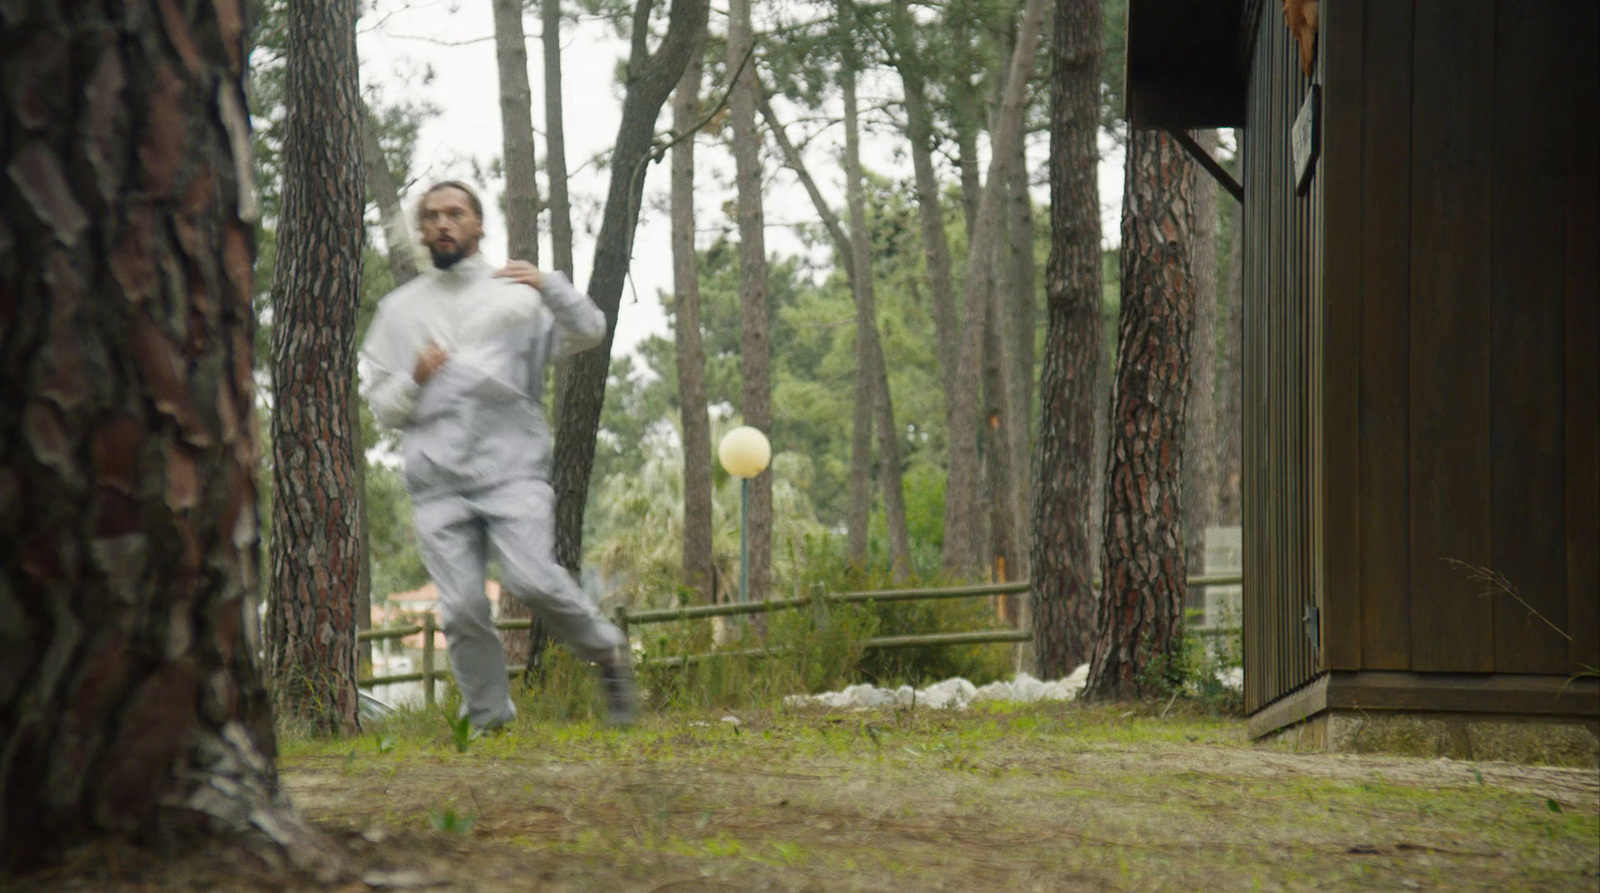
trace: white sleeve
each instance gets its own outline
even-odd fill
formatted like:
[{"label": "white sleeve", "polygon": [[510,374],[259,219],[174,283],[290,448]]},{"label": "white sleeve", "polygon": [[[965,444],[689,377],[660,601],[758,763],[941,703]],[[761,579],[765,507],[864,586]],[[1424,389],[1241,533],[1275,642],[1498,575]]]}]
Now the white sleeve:
[{"label": "white sleeve", "polygon": [[387,369],[363,355],[359,367],[362,393],[380,424],[390,428],[401,429],[409,424],[416,405],[420,389],[411,372]]},{"label": "white sleeve", "polygon": [[603,342],[607,331],[607,322],[603,313],[589,296],[577,291],[564,274],[556,271],[546,271],[541,295],[554,318],[556,335],[554,356],[565,356],[595,347]]}]

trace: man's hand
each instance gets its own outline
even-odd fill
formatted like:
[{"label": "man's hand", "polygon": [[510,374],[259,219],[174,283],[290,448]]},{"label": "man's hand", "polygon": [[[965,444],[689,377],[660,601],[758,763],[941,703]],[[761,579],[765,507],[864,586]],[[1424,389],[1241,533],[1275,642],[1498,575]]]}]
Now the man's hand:
[{"label": "man's hand", "polygon": [[426,383],[438,369],[444,365],[448,358],[448,354],[435,343],[429,342],[423,349],[419,355],[414,372],[414,379],[420,385]]},{"label": "man's hand", "polygon": [[497,271],[494,275],[500,278],[508,278],[537,290],[542,288],[544,280],[544,273],[531,263],[520,260],[511,260],[505,267]]}]

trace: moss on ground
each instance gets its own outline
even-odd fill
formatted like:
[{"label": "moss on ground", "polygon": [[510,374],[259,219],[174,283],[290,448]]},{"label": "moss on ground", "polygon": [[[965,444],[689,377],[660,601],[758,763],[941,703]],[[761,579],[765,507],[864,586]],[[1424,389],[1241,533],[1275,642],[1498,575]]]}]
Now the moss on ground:
[{"label": "moss on ground", "polygon": [[[1176,705],[984,705],[967,712],[746,709],[673,712],[620,732],[583,720],[527,719],[460,752],[441,713],[411,713],[349,740],[286,739],[281,764],[284,782],[301,811],[366,866],[405,870],[454,890],[894,890],[1443,889],[1594,890],[1600,879],[1600,774],[1593,770],[1348,755],[1302,754],[1248,743],[1241,720],[1211,715],[1180,700]],[[212,868],[202,860],[133,870],[113,865],[79,874],[92,885],[57,889],[283,889],[282,883]]]}]

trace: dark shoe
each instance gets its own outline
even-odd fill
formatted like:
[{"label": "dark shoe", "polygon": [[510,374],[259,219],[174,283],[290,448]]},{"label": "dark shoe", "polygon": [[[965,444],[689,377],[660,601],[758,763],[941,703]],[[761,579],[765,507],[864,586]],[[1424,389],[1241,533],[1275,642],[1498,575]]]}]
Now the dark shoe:
[{"label": "dark shoe", "polygon": [[607,711],[606,724],[615,727],[631,726],[638,718],[638,696],[630,659],[625,653],[599,664],[599,671],[603,700]]}]

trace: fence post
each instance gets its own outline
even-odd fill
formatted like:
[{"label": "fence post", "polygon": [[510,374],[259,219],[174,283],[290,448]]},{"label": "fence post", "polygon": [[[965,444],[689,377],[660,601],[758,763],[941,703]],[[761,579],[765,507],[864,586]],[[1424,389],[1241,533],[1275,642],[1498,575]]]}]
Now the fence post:
[{"label": "fence post", "polygon": [[434,677],[435,671],[435,624],[434,615],[430,612],[424,616],[423,630],[424,638],[423,646],[422,669],[425,705],[430,708],[435,705]]},{"label": "fence post", "polygon": [[622,634],[624,649],[628,651],[631,659],[631,642],[629,636],[629,627],[627,611],[625,605],[619,605],[614,612],[615,624]]}]

